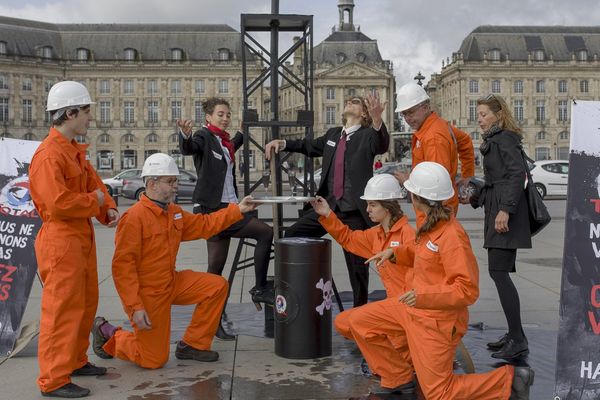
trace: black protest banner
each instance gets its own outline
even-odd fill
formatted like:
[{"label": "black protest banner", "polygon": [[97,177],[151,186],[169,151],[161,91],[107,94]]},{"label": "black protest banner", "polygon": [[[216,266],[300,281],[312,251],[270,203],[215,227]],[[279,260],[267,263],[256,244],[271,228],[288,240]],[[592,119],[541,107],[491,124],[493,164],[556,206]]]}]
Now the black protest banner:
[{"label": "black protest banner", "polygon": [[29,193],[29,181],[27,173],[30,161],[39,142],[10,139],[3,138],[0,142],[0,152],[2,156],[0,160],[0,358],[10,355],[18,335],[25,309],[36,273],[37,267],[34,248],[34,240],[41,225],[41,221],[35,209]]}]

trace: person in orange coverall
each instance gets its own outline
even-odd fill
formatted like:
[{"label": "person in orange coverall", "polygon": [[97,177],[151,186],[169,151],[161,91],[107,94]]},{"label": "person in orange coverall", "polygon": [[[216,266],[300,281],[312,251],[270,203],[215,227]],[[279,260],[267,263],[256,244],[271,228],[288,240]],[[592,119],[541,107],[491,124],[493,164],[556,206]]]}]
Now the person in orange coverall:
[{"label": "person in orange coverall", "polygon": [[176,194],[179,172],[174,160],[166,154],[156,153],[146,159],[141,175],[146,185],[146,191],[141,200],[125,212],[117,230],[115,241],[116,245],[112,266],[113,278],[124,308],[134,328],[133,332],[122,330],[113,326],[100,316],[95,319],[93,330],[93,350],[99,357],[108,358],[115,356],[121,359],[131,361],[144,368],[161,368],[169,359],[171,305],[196,304],[192,319],[182,339],[177,345],[175,356],[179,359],[190,359],[209,362],[218,360],[218,353],[210,349],[227,295],[229,285],[223,277],[213,274],[188,270],[176,271],[175,264],[180,242],[202,238],[209,238],[243,218],[243,213],[254,210],[256,206],[248,195],[239,203],[210,214],[193,214],[172,203]]},{"label": "person in orange coverall", "polygon": [[[389,174],[378,174],[367,182],[362,199],[367,201],[367,212],[372,222],[379,224],[367,230],[353,230],[341,222],[323,197],[318,196],[312,204],[315,211],[320,215],[319,222],[336,241],[346,250],[364,258],[369,258],[383,250],[414,242],[415,236],[415,230],[411,227],[398,202],[401,197],[401,188],[396,178]],[[386,261],[376,269],[386,289],[387,297],[395,297],[406,292],[406,276],[412,267],[412,257],[405,257],[404,261],[398,259],[396,264]],[[349,325],[349,318],[359,307],[341,312],[335,319],[335,327],[338,332],[348,339],[354,340]],[[369,307],[371,303],[360,307]]]},{"label": "person in orange coverall", "polygon": [[[458,164],[459,158],[461,163],[461,177],[458,185],[454,185],[455,193],[447,202],[456,215],[459,203],[456,187],[468,183],[469,178],[474,176],[475,158],[473,144],[470,136],[465,132],[451,125],[439,116],[431,109],[429,96],[421,86],[411,81],[398,90],[396,112],[400,113],[408,124],[414,131],[411,148],[412,156],[412,168],[424,161],[432,161],[443,165],[448,171],[451,177],[456,177],[458,170]],[[415,208],[417,219],[417,227],[421,225],[425,219],[425,214]],[[408,174],[403,172],[396,172],[396,176],[402,184],[408,178]]]},{"label": "person in orange coverall", "polygon": [[46,109],[52,113],[52,126],[47,137],[40,145],[33,156],[29,171],[31,196],[42,220],[42,226],[34,243],[40,276],[44,285],[42,293],[38,355],[40,374],[37,382],[43,395],[50,397],[85,397],[90,391],[71,382],[70,375],[104,375],[107,369],[89,364],[86,353],[89,345],[89,337],[98,303],[98,283],[95,239],[91,218],[95,217],[102,223],[111,227],[116,225],[119,218],[115,203],[107,193],[105,186],[86,158],[86,146],[76,143],[75,136],[85,136],[93,116],[90,107],[91,99],[86,87],[77,82],[63,81],[54,85],[49,92]]},{"label": "person in orange coverall", "polygon": [[[363,355],[375,373],[381,376],[381,385],[386,392],[402,393],[406,389],[415,389],[414,372],[425,398],[429,400],[466,399],[488,400],[505,399],[529,400],[529,388],[533,382],[534,372],[528,367],[517,367],[506,365],[486,373],[458,375],[453,374],[453,362],[456,346],[467,330],[468,318],[468,306],[474,303],[479,295],[478,280],[478,266],[466,233],[449,208],[442,203],[454,195],[453,185],[445,166],[432,162],[423,162],[416,166],[404,186],[411,194],[415,206],[427,216],[417,232],[417,237],[414,247],[404,246],[387,249],[371,258],[379,264],[393,256],[401,260],[409,254],[414,254],[413,277],[408,290],[400,296],[373,303],[371,307],[358,309],[350,318],[350,328]],[[394,344],[404,342],[404,347]]]}]

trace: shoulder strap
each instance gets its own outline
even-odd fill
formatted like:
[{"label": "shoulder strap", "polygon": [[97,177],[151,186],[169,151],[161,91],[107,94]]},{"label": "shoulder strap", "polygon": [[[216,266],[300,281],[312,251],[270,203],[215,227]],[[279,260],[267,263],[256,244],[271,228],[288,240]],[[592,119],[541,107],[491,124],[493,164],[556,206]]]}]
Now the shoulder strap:
[{"label": "shoulder strap", "polygon": [[456,148],[458,149],[457,144],[457,140],[450,123],[449,121],[448,124],[447,124],[449,132],[452,138]]}]

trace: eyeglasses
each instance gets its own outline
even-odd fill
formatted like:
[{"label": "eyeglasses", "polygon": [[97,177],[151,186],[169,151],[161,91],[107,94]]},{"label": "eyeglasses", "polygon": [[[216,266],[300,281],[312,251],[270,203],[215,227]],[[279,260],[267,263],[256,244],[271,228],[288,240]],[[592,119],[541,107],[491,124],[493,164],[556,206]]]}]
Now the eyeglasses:
[{"label": "eyeglasses", "polygon": [[348,99],[344,102],[347,104],[349,103],[357,105],[362,105],[362,101],[360,99],[356,98],[351,98],[353,99]]},{"label": "eyeglasses", "polygon": [[177,186],[178,182],[178,178],[174,178],[160,179],[156,178],[155,179],[157,182],[161,182],[173,187],[173,186]]},{"label": "eyeglasses", "polygon": [[405,111],[401,112],[400,111],[400,115],[404,117],[411,116],[417,112],[420,108],[424,106],[425,103],[421,103]]}]

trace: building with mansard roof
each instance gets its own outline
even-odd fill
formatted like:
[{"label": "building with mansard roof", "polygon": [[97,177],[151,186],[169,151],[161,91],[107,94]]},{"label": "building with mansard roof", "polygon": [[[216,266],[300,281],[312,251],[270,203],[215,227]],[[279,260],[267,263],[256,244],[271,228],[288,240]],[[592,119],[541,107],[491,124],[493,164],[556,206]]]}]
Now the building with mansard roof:
[{"label": "building with mansard roof", "polygon": [[525,148],[529,155],[536,159],[567,159],[569,146],[570,104],[574,99],[600,100],[600,27],[554,26],[480,26],[467,35],[457,51],[443,63],[441,71],[432,75],[428,88],[434,105],[443,116],[471,134],[476,150],[481,142],[481,131],[477,125],[476,100],[491,93],[504,96],[523,131]]}]

